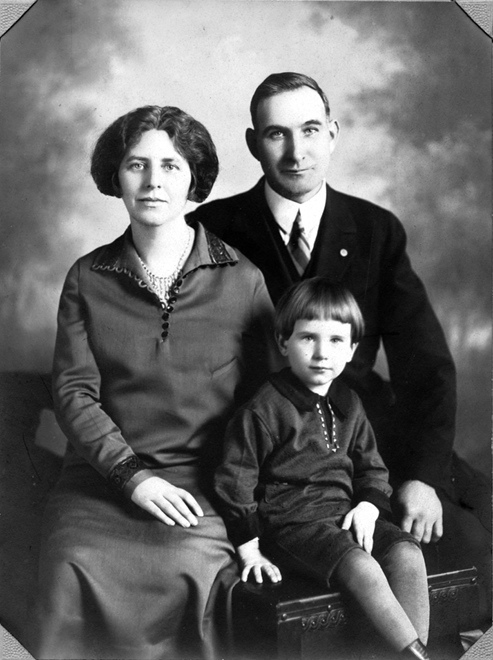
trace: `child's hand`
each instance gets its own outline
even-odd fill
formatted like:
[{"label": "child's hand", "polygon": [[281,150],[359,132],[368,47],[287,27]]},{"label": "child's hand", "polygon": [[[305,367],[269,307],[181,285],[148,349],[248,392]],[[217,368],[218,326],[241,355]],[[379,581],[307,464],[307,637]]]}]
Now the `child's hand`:
[{"label": "child's hand", "polygon": [[369,502],[361,501],[355,508],[351,509],[345,517],[342,524],[342,529],[349,530],[351,529],[358,544],[370,555],[373,547],[373,536],[375,527],[375,523],[379,515],[379,511],[377,507]]},{"label": "child's hand", "polygon": [[278,567],[273,564],[265,557],[261,554],[259,549],[258,538],[255,538],[237,547],[237,553],[239,557],[241,570],[241,580],[246,583],[251,570],[257,583],[263,583],[262,573],[265,573],[273,583],[283,580]]}]

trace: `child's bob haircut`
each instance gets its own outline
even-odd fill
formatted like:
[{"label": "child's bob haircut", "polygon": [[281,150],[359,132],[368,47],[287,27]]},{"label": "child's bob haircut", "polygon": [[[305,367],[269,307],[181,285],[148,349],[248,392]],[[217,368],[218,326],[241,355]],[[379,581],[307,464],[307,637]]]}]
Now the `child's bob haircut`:
[{"label": "child's bob haircut", "polygon": [[328,280],[322,277],[313,277],[292,285],[282,296],[277,305],[275,319],[275,331],[277,336],[285,340],[290,338],[297,320],[333,320],[351,324],[351,338],[352,344],[357,344],[364,335],[364,322],[362,314],[356,300],[348,290],[338,285],[331,284]]}]

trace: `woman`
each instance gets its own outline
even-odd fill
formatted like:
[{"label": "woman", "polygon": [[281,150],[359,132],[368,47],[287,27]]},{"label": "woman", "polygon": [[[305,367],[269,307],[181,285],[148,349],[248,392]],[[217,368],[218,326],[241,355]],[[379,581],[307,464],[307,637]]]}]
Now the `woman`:
[{"label": "woman", "polygon": [[260,271],[200,225],[190,227],[183,218],[187,200],[202,202],[209,193],[219,169],[214,145],[205,127],[176,107],[145,106],[117,119],[99,138],[92,157],[92,175],[101,193],[123,198],[131,223],[123,236],[79,259],[68,273],[61,297],[53,375],[55,407],[60,425],[69,441],[61,478],[47,506],[40,564],[39,635],[38,658],[218,658],[216,614],[222,574],[232,565],[233,552],[221,520],[214,508],[210,487],[225,424],[238,401],[271,366],[267,362],[271,333],[271,304]]}]

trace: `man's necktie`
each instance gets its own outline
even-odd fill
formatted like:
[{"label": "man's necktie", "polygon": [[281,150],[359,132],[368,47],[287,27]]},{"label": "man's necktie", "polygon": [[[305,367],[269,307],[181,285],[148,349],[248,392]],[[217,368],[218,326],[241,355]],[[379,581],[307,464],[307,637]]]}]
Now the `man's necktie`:
[{"label": "man's necktie", "polygon": [[303,274],[310,260],[310,250],[303,227],[301,225],[301,215],[299,210],[294,221],[288,244],[288,247],[296,267],[300,275]]}]

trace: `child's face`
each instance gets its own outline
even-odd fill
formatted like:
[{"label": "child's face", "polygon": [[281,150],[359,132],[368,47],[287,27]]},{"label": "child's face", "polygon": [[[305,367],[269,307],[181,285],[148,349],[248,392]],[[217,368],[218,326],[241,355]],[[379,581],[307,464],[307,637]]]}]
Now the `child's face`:
[{"label": "child's face", "polygon": [[288,358],[293,373],[312,391],[322,396],[326,395],[331,383],[343,370],[346,364],[351,361],[357,344],[352,344],[351,337],[351,324],[330,319],[326,320],[297,320],[292,333],[288,339],[278,338],[278,342],[281,353]]}]

